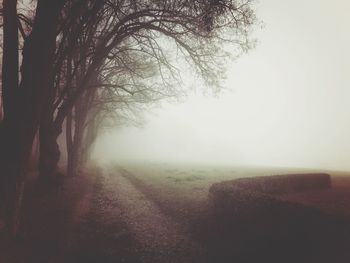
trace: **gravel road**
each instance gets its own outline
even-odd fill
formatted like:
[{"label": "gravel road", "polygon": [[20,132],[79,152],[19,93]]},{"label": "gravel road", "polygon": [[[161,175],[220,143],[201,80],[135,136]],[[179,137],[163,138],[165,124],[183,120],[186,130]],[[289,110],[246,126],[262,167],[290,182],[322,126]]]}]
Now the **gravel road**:
[{"label": "gravel road", "polygon": [[165,263],[206,263],[204,251],[187,230],[185,225],[168,215],[164,214],[157,204],[144,194],[144,190],[132,183],[131,174],[122,169],[111,169],[103,172],[96,180],[96,184],[92,189],[93,193],[87,195],[88,200],[82,202],[90,202],[89,212],[79,216],[75,223],[77,227],[73,230],[65,258],[58,261],[73,262],[100,262]]}]

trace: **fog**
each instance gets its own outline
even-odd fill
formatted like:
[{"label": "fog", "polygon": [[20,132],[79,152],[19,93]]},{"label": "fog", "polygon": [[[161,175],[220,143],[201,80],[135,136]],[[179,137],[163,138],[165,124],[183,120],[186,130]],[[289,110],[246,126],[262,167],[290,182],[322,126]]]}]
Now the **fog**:
[{"label": "fog", "polygon": [[262,0],[256,4],[258,18],[263,22],[261,26],[256,28],[254,35],[258,41],[256,48],[241,57],[228,66],[228,77],[225,83],[226,90],[215,97],[202,94],[199,86],[197,92],[192,91],[183,103],[167,103],[145,114],[146,123],[143,128],[129,127],[119,127],[102,133],[97,140],[93,157],[101,162],[128,159],[166,161],[189,161],[238,165],[257,165],[345,170],[350,170],[350,73],[350,35],[349,31],[350,19],[348,13],[350,2],[345,0],[326,1],[310,0],[306,1],[298,0]]}]

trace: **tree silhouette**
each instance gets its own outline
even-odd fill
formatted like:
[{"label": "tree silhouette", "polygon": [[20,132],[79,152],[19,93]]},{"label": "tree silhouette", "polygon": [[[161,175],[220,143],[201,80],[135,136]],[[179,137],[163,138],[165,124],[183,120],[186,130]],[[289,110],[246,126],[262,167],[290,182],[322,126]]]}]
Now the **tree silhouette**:
[{"label": "tree silhouette", "polygon": [[[138,96],[140,100],[149,101],[172,93],[182,92],[181,85],[175,82],[177,71],[172,62],[171,56],[181,56],[208,85],[215,87],[222,76],[226,55],[222,45],[234,44],[236,53],[249,48],[248,34],[255,17],[251,8],[251,0],[167,0],[163,1],[153,0],[138,1],[134,0],[37,0],[34,17],[27,14],[16,15],[16,5],[12,1],[6,0],[4,4],[3,98],[4,104],[4,118],[0,127],[0,177],[1,211],[8,230],[16,232],[18,215],[27,163],[35,135],[40,125],[41,157],[40,171],[44,174],[54,174],[59,154],[59,150],[56,143],[57,138],[62,131],[64,120],[74,112],[76,130],[80,125],[77,118],[80,113],[84,113],[86,125],[86,99],[107,104],[101,97],[107,88],[118,94],[119,98],[126,94]],[[154,65],[155,80],[134,81],[140,71],[136,69],[140,56]],[[19,89],[16,88],[16,70],[12,60],[20,45],[16,44],[15,33],[19,30],[24,38]],[[115,68],[107,74],[107,70],[111,64]],[[173,50],[168,55],[169,47]],[[167,48],[166,43],[171,43]]]}]

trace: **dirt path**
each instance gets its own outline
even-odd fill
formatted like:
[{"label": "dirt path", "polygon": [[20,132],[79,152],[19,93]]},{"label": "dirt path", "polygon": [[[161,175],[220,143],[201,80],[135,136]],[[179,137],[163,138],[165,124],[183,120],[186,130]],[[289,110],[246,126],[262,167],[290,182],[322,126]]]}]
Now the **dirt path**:
[{"label": "dirt path", "polygon": [[81,202],[83,206],[90,208],[75,215],[75,221],[69,234],[66,250],[62,258],[54,261],[58,263],[75,263],[79,262],[90,263],[100,262],[107,263],[113,263],[117,262],[134,263],[141,262],[142,255],[140,252],[140,245],[131,232],[123,217],[120,207],[120,203],[111,184],[111,180],[100,172],[96,177],[95,184],[88,190],[90,190],[85,199]]},{"label": "dirt path", "polygon": [[110,193],[117,201],[122,213],[123,219],[126,223],[129,229],[135,236],[141,247],[143,257],[141,262],[150,262],[154,263],[161,262],[178,263],[196,262],[200,263],[205,262],[204,254],[202,249],[186,231],[184,227],[172,218],[164,214],[159,207],[142,192],[142,189],[137,188],[126,174],[116,170],[106,172],[104,176],[107,177],[108,184],[105,185],[105,191]]},{"label": "dirt path", "polygon": [[[65,180],[63,189],[58,191],[35,185],[28,192],[28,197],[25,202],[23,231],[24,235],[15,243],[7,244],[8,248],[0,247],[0,263],[80,263],[94,263],[98,262],[109,263],[121,262],[132,263],[206,263],[204,251],[187,230],[185,222],[179,221],[172,215],[165,213],[153,197],[148,195],[142,184],[136,184],[128,174],[119,169],[111,169],[111,170],[91,172],[83,176]],[[177,213],[184,218],[187,214]]]}]

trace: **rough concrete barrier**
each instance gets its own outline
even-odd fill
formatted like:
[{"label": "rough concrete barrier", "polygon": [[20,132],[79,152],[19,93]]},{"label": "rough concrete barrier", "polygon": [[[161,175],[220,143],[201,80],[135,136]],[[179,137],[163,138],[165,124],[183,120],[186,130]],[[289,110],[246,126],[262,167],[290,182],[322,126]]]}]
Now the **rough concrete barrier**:
[{"label": "rough concrete barrier", "polygon": [[301,192],[305,191],[314,190],[319,190],[326,189],[331,187],[331,179],[329,174],[323,173],[315,173],[311,174],[296,174],[278,175],[257,177],[245,178],[241,178],[229,181],[222,182],[213,185],[210,190],[211,193],[218,191],[230,191],[239,188],[243,190],[273,195],[278,194]]},{"label": "rough concrete barrier", "polygon": [[331,179],[329,174],[321,173],[317,174],[298,174],[278,175],[246,178],[242,178],[213,184],[209,190],[210,199],[212,200],[216,210],[226,210],[225,212],[231,213],[239,212],[240,216],[244,215],[246,212],[250,214],[252,213],[256,214],[261,210],[265,212],[277,207],[288,206],[295,206],[302,207],[302,205],[293,204],[289,202],[283,201],[278,198],[279,194],[299,192],[305,191],[326,189],[331,187]]},{"label": "rough concrete barrier", "polygon": [[[333,262],[341,243],[348,242],[349,238],[342,239],[345,233],[350,234],[350,227],[341,219],[330,216],[314,208],[286,201],[279,198],[279,194],[331,188],[331,180],[329,174],[293,174],[291,175],[280,175],[263,177],[245,178],[217,183],[210,188],[209,195],[213,205],[213,212],[210,238],[212,245],[219,253],[237,262]],[[288,259],[284,255],[289,255]],[[346,255],[348,260],[350,255]]]}]

